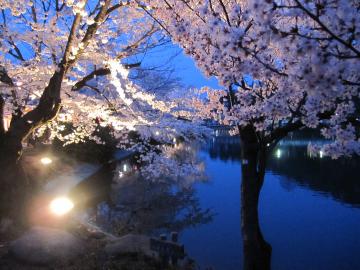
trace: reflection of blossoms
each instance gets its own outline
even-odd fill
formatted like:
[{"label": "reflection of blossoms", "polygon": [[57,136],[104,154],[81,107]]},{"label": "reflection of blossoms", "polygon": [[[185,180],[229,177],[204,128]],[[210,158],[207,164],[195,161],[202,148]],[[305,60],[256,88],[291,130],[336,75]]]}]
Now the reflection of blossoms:
[{"label": "reflection of blossoms", "polygon": [[191,185],[194,181],[198,181],[201,179],[205,179],[205,171],[204,164],[198,157],[196,147],[183,143],[176,146],[161,146],[161,155],[154,152],[149,152],[141,156],[141,161],[147,164],[141,168],[141,172],[144,177],[150,180],[162,180],[179,182],[181,185],[186,186]]}]

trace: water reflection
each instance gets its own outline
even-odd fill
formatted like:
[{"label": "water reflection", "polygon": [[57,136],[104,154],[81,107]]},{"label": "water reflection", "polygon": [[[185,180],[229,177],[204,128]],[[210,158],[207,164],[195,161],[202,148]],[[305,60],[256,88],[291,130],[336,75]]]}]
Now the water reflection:
[{"label": "water reflection", "polygon": [[[352,235],[359,231],[354,226],[358,214],[346,212],[341,204],[334,205],[322,203],[329,197],[352,207],[360,207],[360,183],[357,176],[360,163],[358,159],[344,159],[333,161],[319,153],[312,157],[307,151],[308,140],[287,140],[280,143],[270,155],[267,161],[266,181],[263,188],[263,177],[260,177],[255,181],[245,177],[240,181],[241,148],[236,139],[214,139],[204,148],[208,166],[207,170],[214,181],[204,185],[193,185],[183,186],[172,183],[154,183],[135,177],[122,177],[120,182],[114,183],[108,173],[115,168],[103,170],[104,175],[101,181],[88,179],[73,194],[89,193],[102,194],[94,197],[89,205],[93,206],[89,214],[94,222],[109,231],[120,234],[131,232],[157,235],[163,232],[177,231],[182,232],[181,240],[189,251],[190,256],[201,263],[201,269],[212,264],[215,269],[233,270],[238,269],[270,269],[271,263],[274,269],[357,269],[356,267],[344,268],[344,265],[358,266],[359,262],[354,254],[360,245]],[[246,173],[243,166],[241,173],[243,177]],[[311,256],[317,252],[316,261]],[[196,229],[188,230],[195,225],[199,225]],[[263,176],[264,172],[258,171],[259,176]],[[240,255],[242,248],[245,256]],[[214,212],[207,209],[214,207]],[[213,212],[218,214],[214,219]],[[259,211],[259,196],[261,207]],[[259,212],[262,218],[259,222]]]},{"label": "water reflection", "polygon": [[211,222],[212,218],[212,212],[208,209],[202,209],[199,203],[195,190],[191,187],[184,187],[168,184],[170,183],[154,183],[134,175],[123,179],[112,186],[111,195],[111,202],[104,203],[98,206],[94,217],[100,226],[117,234],[131,233],[139,233],[151,235],[174,231],[180,232],[185,228]]},{"label": "water reflection", "polygon": [[[307,148],[308,140],[285,140],[278,145],[269,156],[267,163],[267,170],[275,174],[283,176],[281,179],[283,187],[288,189],[295,185],[299,185],[310,189],[317,192],[321,196],[330,196],[334,199],[343,203],[349,204],[354,207],[360,207],[360,182],[358,177],[358,173],[360,166],[360,159],[355,157],[351,158],[343,158],[336,160],[323,156],[323,153],[318,153],[318,155],[314,155],[309,152]],[[241,161],[241,151],[240,144],[236,142],[231,144],[226,141],[219,140],[208,144],[206,148],[212,159],[219,159],[225,161]]]},{"label": "water reflection", "polygon": [[272,249],[270,244],[264,239],[259,222],[259,218],[258,209],[260,192],[264,181],[265,171],[260,161],[256,168],[256,162],[249,161],[247,164],[242,164],[241,198],[241,224],[243,240],[244,260],[243,267],[244,265],[244,270],[270,270],[271,266],[271,257]]},{"label": "water reflection", "polygon": [[310,156],[306,146],[294,146],[289,145],[285,146],[280,146],[282,150],[283,154],[281,158],[270,158],[268,161],[268,170],[274,173],[282,176],[283,186],[287,187],[293,184],[299,185],[315,191],[320,195],[330,196],[334,199],[343,203],[349,204],[354,207],[360,207],[360,182],[358,177],[358,173],[360,166],[360,160],[357,158],[344,158],[337,160],[333,160],[327,157],[323,157],[322,153],[316,156]]},{"label": "water reflection", "polygon": [[[268,156],[266,168],[269,182],[279,179],[282,187],[286,190],[291,191],[300,186],[312,191],[320,198],[330,197],[335,200],[355,208],[360,206],[360,184],[358,177],[358,171],[360,167],[360,158],[344,158],[337,160],[333,160],[327,157],[321,152],[314,155],[309,152],[307,146],[310,140],[305,139],[287,140],[282,141]],[[243,269],[270,269],[271,261],[271,246],[264,238],[259,221],[258,207],[263,178],[256,181],[247,178],[244,169],[244,164],[241,159],[241,150],[239,141],[234,140],[230,141],[226,138],[216,138],[208,143],[204,148],[212,160],[221,160],[235,165],[240,163],[242,167],[241,196],[241,215],[244,257],[242,263]],[[271,224],[271,231],[267,231],[265,239],[278,231],[276,238],[289,245],[290,237],[284,234]],[[308,257],[298,257],[299,261],[312,265],[317,265]],[[280,218],[285,220],[296,214],[284,212]],[[279,260],[284,264],[286,260],[277,258],[275,265],[279,266]],[[298,264],[290,264],[293,269],[300,269]],[[324,253],[320,255],[319,260],[325,259],[325,248]],[[350,249],[346,252],[349,256],[355,252]],[[274,213],[266,213],[262,210],[263,215],[270,216]],[[334,236],[328,236],[328,242],[332,241]],[[341,265],[341,261],[337,261],[334,256],[333,261]],[[312,217],[314,220],[318,220],[321,215]],[[342,231],[335,231],[339,234],[346,236]],[[312,224],[314,229],[321,224]],[[314,248],[311,246],[300,246],[304,248]],[[309,229],[300,228],[304,233]],[[336,225],[342,227],[340,220]],[[268,187],[267,193],[270,186],[275,186],[272,182]],[[353,264],[355,259],[351,256],[351,261]],[[285,255],[288,251],[281,249]],[[282,205],[289,202],[283,200]],[[274,199],[266,200],[271,203]],[[345,241],[340,245],[347,245]],[[275,190],[270,191],[275,195]],[[324,234],[320,229],[319,233]],[[273,177],[277,175],[282,177]],[[352,243],[348,245],[357,245]],[[343,251],[338,253],[342,255]],[[330,269],[339,269],[335,267]],[[316,142],[325,143],[320,141]]]},{"label": "water reflection", "polygon": [[197,196],[196,192],[192,186],[185,186],[177,185],[171,182],[152,182],[142,178],[136,173],[119,177],[116,176],[119,169],[124,169],[124,163],[112,163],[106,165],[95,174],[85,179],[70,191],[70,197],[74,200],[78,210],[83,213],[87,212],[87,220],[95,224],[108,232],[118,235],[122,235],[128,233],[137,233],[151,235],[157,235],[164,232],[170,232],[174,231],[179,232],[186,228],[211,222],[213,214],[209,209],[202,209]]}]

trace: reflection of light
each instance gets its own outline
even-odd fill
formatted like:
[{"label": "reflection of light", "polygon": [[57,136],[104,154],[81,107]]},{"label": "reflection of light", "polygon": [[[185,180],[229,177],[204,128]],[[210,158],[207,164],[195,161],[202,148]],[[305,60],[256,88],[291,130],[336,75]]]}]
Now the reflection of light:
[{"label": "reflection of light", "polygon": [[323,151],[320,150],[319,153],[319,157],[322,158],[323,158]]},{"label": "reflection of light", "polygon": [[276,157],[279,158],[280,158],[282,153],[280,149],[277,149],[276,153]]},{"label": "reflection of light", "polygon": [[119,172],[119,178],[122,178],[124,174],[122,173],[124,172]]},{"label": "reflection of light", "polygon": [[123,171],[126,172],[128,168],[127,169],[127,164],[124,164],[123,167]]},{"label": "reflection of light", "polygon": [[42,164],[47,165],[53,162],[52,161],[51,159],[47,157],[42,157],[44,158],[40,158],[42,159],[40,160]]},{"label": "reflection of light", "polygon": [[65,197],[58,197],[60,198],[55,198],[50,204],[50,210],[55,214],[59,216],[61,216],[69,212],[74,206],[73,202],[69,199]]}]

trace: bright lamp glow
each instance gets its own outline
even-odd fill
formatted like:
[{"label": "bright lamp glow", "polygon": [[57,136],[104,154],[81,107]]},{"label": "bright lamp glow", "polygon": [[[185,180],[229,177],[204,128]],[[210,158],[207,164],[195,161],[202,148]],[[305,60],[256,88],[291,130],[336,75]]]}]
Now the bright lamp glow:
[{"label": "bright lamp glow", "polygon": [[69,199],[65,197],[58,197],[60,198],[56,198],[50,202],[50,211],[56,215],[61,216],[67,213],[72,210],[74,206],[73,202]]},{"label": "bright lamp glow", "polygon": [[282,152],[280,149],[277,149],[276,153],[276,157],[279,158],[281,158]]},{"label": "bright lamp glow", "polygon": [[40,158],[42,159],[40,160],[42,164],[47,165],[53,162],[52,161],[49,157],[42,157],[44,158]]}]

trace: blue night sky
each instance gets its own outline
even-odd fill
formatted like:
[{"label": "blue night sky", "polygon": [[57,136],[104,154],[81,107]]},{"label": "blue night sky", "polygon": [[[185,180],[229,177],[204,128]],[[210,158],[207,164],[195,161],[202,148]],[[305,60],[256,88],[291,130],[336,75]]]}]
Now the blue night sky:
[{"label": "blue night sky", "polygon": [[153,49],[144,56],[142,63],[142,67],[158,67],[171,68],[174,72],[174,76],[179,77],[185,86],[200,88],[204,86],[208,86],[214,88],[220,88],[216,77],[206,78],[196,66],[194,61],[183,53],[181,48],[176,45],[170,43],[157,48]]}]

